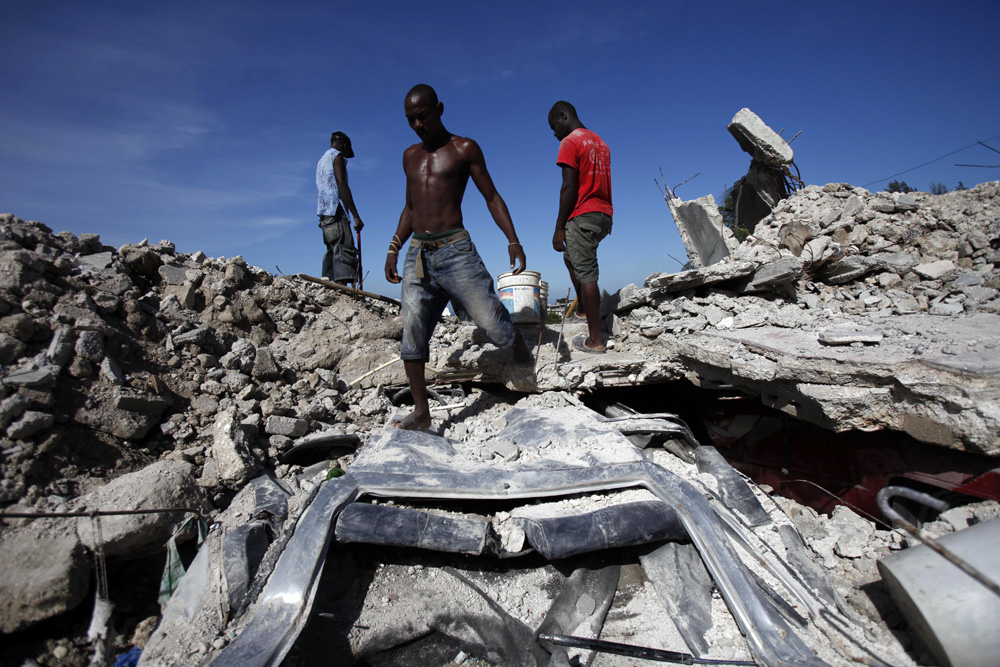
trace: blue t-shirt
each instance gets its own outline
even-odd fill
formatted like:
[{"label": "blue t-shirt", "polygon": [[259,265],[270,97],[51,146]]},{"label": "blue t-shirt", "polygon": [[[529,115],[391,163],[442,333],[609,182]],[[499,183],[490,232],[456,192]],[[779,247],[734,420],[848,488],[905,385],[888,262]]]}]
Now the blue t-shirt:
[{"label": "blue t-shirt", "polygon": [[334,174],[333,163],[335,158],[341,152],[331,147],[322,157],[317,164],[316,177],[316,183],[318,191],[318,199],[317,214],[332,216],[336,214],[338,207],[342,205],[338,185]]}]

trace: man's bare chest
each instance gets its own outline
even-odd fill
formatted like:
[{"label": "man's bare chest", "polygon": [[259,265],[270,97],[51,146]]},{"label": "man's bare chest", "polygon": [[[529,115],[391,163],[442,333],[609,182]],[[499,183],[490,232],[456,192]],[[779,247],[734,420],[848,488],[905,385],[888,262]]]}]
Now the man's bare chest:
[{"label": "man's bare chest", "polygon": [[448,182],[464,183],[469,175],[469,167],[468,162],[452,152],[437,151],[433,153],[423,152],[415,154],[407,161],[406,172],[408,179],[412,182],[424,185],[450,183]]}]

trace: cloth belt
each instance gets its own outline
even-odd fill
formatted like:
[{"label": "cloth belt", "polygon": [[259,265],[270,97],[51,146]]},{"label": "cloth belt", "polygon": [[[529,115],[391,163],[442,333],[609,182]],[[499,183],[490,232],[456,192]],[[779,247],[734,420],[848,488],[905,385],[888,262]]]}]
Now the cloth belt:
[{"label": "cloth belt", "polygon": [[446,236],[434,239],[420,239],[415,236],[410,240],[410,245],[418,249],[415,261],[415,270],[417,279],[423,279],[425,275],[423,262],[424,260],[423,255],[424,251],[433,251],[441,248],[447,245],[470,238],[470,235],[467,230],[462,229]]}]

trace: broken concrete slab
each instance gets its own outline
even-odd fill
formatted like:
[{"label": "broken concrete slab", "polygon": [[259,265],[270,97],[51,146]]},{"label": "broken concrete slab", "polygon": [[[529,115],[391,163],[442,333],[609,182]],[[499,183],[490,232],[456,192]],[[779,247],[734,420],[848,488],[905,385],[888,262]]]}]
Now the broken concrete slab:
[{"label": "broken concrete slab", "polygon": [[922,277],[929,280],[945,280],[949,276],[953,277],[957,273],[958,267],[950,260],[944,259],[917,265],[913,267],[913,271]]},{"label": "broken concrete slab", "polygon": [[710,285],[746,277],[752,274],[756,267],[749,261],[733,261],[715,264],[703,268],[667,274],[653,274],[646,279],[645,286],[656,291],[671,293],[678,292],[694,287]]},{"label": "broken concrete slab", "polygon": [[740,145],[743,150],[754,158],[767,164],[777,166],[789,164],[793,161],[794,154],[789,144],[763,122],[757,115],[747,108],[742,108],[733,118],[727,128]]},{"label": "broken concrete slab", "polygon": [[770,290],[782,285],[790,290],[794,289],[793,284],[803,274],[803,262],[797,257],[785,257],[763,265],[750,276],[748,282],[737,291],[744,293],[752,293]]},{"label": "broken concrete slab", "polygon": [[3,377],[2,382],[8,385],[18,387],[41,387],[52,386],[55,384],[61,369],[58,365],[52,364],[40,364],[42,365],[21,369],[13,372]]},{"label": "broken concrete slab", "polygon": [[817,274],[818,278],[830,285],[838,285],[856,281],[874,271],[878,270],[880,264],[878,260],[860,255],[842,255],[838,260],[825,263]]},{"label": "broken concrete slab", "polygon": [[[835,430],[850,428],[865,430],[887,428],[904,431],[925,442],[992,455],[1000,454],[1000,444],[995,437],[1000,420],[987,399],[1000,385],[1000,367],[983,357],[917,354],[900,345],[862,347],[821,345],[817,334],[767,327],[728,332],[703,332],[681,343],[676,351],[694,362],[707,362],[703,373],[714,381],[746,386],[746,382],[766,382],[755,390],[772,397],[771,404],[788,413]],[[954,332],[957,339],[978,340],[993,327],[1000,327],[1000,318],[979,315],[963,319],[963,326]],[[712,348],[705,340],[728,341],[728,372],[710,357]],[[958,423],[947,413],[961,404],[964,416]],[[735,363],[742,355],[753,363]],[[760,363],[770,370],[761,375]],[[927,428],[931,424],[939,424],[939,429]],[[931,326],[918,316],[912,322],[922,321]]]},{"label": "broken concrete slab", "polygon": [[875,344],[881,342],[884,337],[883,331],[826,331],[818,333],[818,338],[819,342],[829,345],[849,345],[855,343]]},{"label": "broken concrete slab", "polygon": [[695,200],[683,202],[678,199],[668,199],[667,203],[686,249],[688,257],[694,269],[712,265],[729,256],[738,244],[731,230],[726,227],[713,196],[708,195]]}]

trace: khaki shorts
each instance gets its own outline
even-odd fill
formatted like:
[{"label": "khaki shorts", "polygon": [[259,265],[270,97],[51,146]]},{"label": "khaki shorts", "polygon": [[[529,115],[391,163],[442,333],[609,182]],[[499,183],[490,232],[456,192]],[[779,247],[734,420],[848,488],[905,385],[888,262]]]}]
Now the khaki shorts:
[{"label": "khaki shorts", "polygon": [[580,283],[591,282],[597,282],[599,275],[599,271],[596,251],[601,240],[611,233],[613,221],[610,215],[598,212],[589,212],[577,216],[567,221],[565,229],[565,239],[566,245],[565,256]]}]

